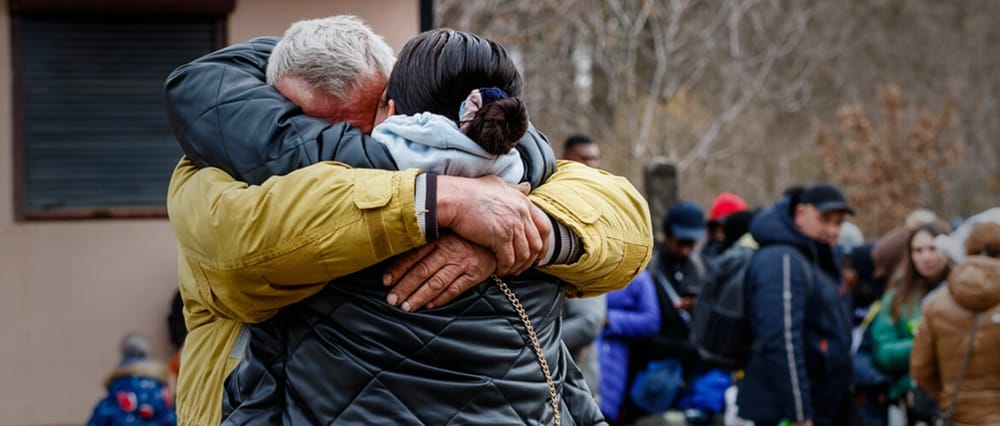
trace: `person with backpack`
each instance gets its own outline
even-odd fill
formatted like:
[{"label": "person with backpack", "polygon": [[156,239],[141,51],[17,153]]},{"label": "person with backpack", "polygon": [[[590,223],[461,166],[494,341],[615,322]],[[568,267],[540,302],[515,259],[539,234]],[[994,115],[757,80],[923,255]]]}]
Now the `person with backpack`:
[{"label": "person with backpack", "polygon": [[750,343],[749,326],[746,315],[744,283],[745,273],[753,253],[759,246],[748,232],[750,223],[758,211],[743,211],[727,216],[724,222],[724,251],[711,262],[714,272],[713,277],[700,292],[692,318],[691,338],[702,360],[709,366],[729,370],[739,370],[744,366],[749,354]]},{"label": "person with backpack", "polygon": [[712,261],[725,252],[732,242],[727,240],[725,232],[725,228],[724,224],[730,216],[737,213],[746,212],[748,208],[746,202],[737,195],[729,192],[722,192],[714,200],[709,210],[707,225],[706,240],[700,251],[700,255],[707,260]]},{"label": "person with backpack", "polygon": [[[655,284],[657,300],[660,312],[659,332],[654,336],[633,341],[629,359],[630,373],[630,387],[638,374],[649,367],[651,362],[673,359],[679,362],[686,383],[693,384],[697,375],[705,372],[697,351],[690,338],[690,324],[697,295],[711,278],[711,269],[694,249],[705,234],[706,225],[704,212],[700,206],[690,201],[680,201],[672,206],[664,216],[663,227],[666,238],[646,270]],[[636,400],[630,394],[622,410],[625,416],[656,414],[661,410],[654,405]],[[692,417],[704,416],[704,413],[691,412]],[[679,407],[676,401],[669,406]]]},{"label": "person with backpack", "polygon": [[851,378],[851,329],[849,293],[842,283],[839,262],[834,250],[845,216],[854,212],[839,188],[828,184],[820,184],[804,189],[791,189],[779,202],[758,214],[751,223],[750,232],[760,247],[752,256],[745,278],[747,315],[753,340],[743,379],[738,384],[737,402],[741,418],[752,420],[757,426],[787,423],[798,425],[849,425],[853,406],[848,391]]}]

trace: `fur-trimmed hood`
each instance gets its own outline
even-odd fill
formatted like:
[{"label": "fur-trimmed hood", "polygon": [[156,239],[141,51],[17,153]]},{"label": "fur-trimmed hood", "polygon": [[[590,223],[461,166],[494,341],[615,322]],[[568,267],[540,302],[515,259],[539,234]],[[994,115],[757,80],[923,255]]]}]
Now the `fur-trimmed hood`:
[{"label": "fur-trimmed hood", "polygon": [[158,381],[170,388],[173,389],[174,385],[174,377],[165,364],[159,362],[147,360],[142,360],[129,363],[118,367],[108,373],[103,383],[106,388],[115,380],[122,377],[128,377],[132,376],[141,377],[147,377]]},{"label": "fur-trimmed hood", "polygon": [[1000,303],[1000,259],[983,256],[969,256],[966,260],[953,269],[948,278],[948,288],[955,300],[966,309],[977,311],[989,308]]}]

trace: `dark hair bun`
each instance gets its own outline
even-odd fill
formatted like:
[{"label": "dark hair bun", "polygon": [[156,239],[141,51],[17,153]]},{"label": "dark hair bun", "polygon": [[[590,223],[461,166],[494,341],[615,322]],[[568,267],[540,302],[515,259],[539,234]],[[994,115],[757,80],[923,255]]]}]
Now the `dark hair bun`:
[{"label": "dark hair bun", "polygon": [[528,125],[528,115],[525,105],[518,97],[510,97],[485,104],[475,115],[465,133],[491,154],[499,156],[508,153],[520,140],[526,133]]}]

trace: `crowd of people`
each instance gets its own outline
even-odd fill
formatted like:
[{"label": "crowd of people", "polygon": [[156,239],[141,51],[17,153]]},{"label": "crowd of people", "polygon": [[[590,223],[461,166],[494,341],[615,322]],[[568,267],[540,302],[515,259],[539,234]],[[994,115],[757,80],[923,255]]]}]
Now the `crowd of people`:
[{"label": "crowd of people", "polygon": [[865,213],[864,206],[852,206],[838,187],[826,183],[790,189],[772,205],[753,210],[736,193],[720,193],[707,212],[691,200],[674,203],[662,219],[664,238],[655,251],[647,203],[629,181],[600,170],[598,143],[583,134],[567,138],[560,162],[520,98],[524,81],[502,45],[472,33],[446,29],[428,31],[409,40],[397,55],[357,17],[339,16],[294,23],[282,38],[261,37],[208,54],[178,68],[165,83],[167,114],[185,155],[172,174],[167,207],[179,246],[179,291],[170,321],[178,350],[172,373],[134,368],[148,353],[130,336],[90,424],[630,424],[677,409],[689,424],[727,423],[766,425],[914,424],[943,418],[956,424],[1000,424],[1000,365],[990,360],[1000,325],[1000,224],[989,211],[956,227],[923,210],[886,236],[866,241],[847,219]]},{"label": "crowd of people", "polygon": [[[848,218],[865,214],[864,206],[851,206],[839,188],[825,184],[789,189],[776,204],[751,211],[735,194],[721,193],[711,207],[707,226],[700,206],[684,200],[671,207],[664,218],[665,237],[647,270],[624,289],[608,293],[608,320],[597,341],[602,369],[600,393],[602,411],[612,424],[629,424],[669,410],[681,411],[689,424],[707,424],[725,418],[725,424],[870,425],[1000,424],[1000,366],[990,356],[1000,345],[993,335],[1000,330],[1000,282],[997,275],[1000,265],[1000,209],[992,209],[972,217],[945,222],[926,209],[915,210],[897,229],[867,241]],[[731,331],[713,328],[718,312],[741,303],[745,311],[729,310],[745,323],[721,323]],[[648,371],[659,367],[650,361],[676,360],[681,374],[659,374],[651,386]],[[743,346],[744,352],[722,350],[717,339],[731,339],[730,346]],[[740,303],[726,299],[725,290],[741,288]],[[670,400],[657,406],[645,400],[664,396]]]}]

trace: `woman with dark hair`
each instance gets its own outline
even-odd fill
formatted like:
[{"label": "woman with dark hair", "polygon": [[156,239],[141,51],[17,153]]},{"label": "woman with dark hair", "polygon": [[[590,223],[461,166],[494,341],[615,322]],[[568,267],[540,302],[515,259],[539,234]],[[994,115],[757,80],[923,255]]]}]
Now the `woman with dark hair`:
[{"label": "woman with dark hair", "polygon": [[907,395],[912,389],[909,373],[909,362],[913,339],[920,322],[920,308],[923,298],[945,280],[950,270],[949,262],[946,256],[935,247],[934,237],[949,233],[948,225],[942,222],[932,222],[918,227],[911,232],[906,244],[905,255],[886,292],[881,301],[879,312],[871,324],[872,348],[872,360],[878,369],[892,378],[893,382],[888,393],[889,401],[895,401]]},{"label": "woman with dark hair", "polygon": [[466,33],[440,28],[415,37],[402,50],[388,82],[385,95],[380,103],[372,135],[373,139],[385,145],[400,169],[413,168],[455,176],[473,177],[494,174],[511,183],[519,183],[524,173],[523,164],[515,146],[528,130],[528,116],[524,103],[518,98],[522,84],[520,74],[502,47],[494,42]]},{"label": "woman with dark hair", "polygon": [[[391,296],[383,281],[385,263],[333,281],[312,297],[283,309],[269,321],[249,326],[250,344],[242,361],[227,379],[223,405],[224,423],[260,422],[270,424],[601,424],[605,421],[561,340],[560,318],[566,290],[559,280],[534,268],[515,277],[492,277],[444,305],[408,306]],[[412,38],[401,51],[375,121],[382,121],[373,133],[376,140],[388,146],[400,168],[415,167],[407,162],[418,162],[422,168],[469,175],[507,174],[507,167],[492,168],[519,154],[512,149],[528,127],[526,110],[520,100],[521,76],[501,45],[472,34],[451,30],[432,30]],[[519,182],[520,172],[512,172],[509,181]]]}]

